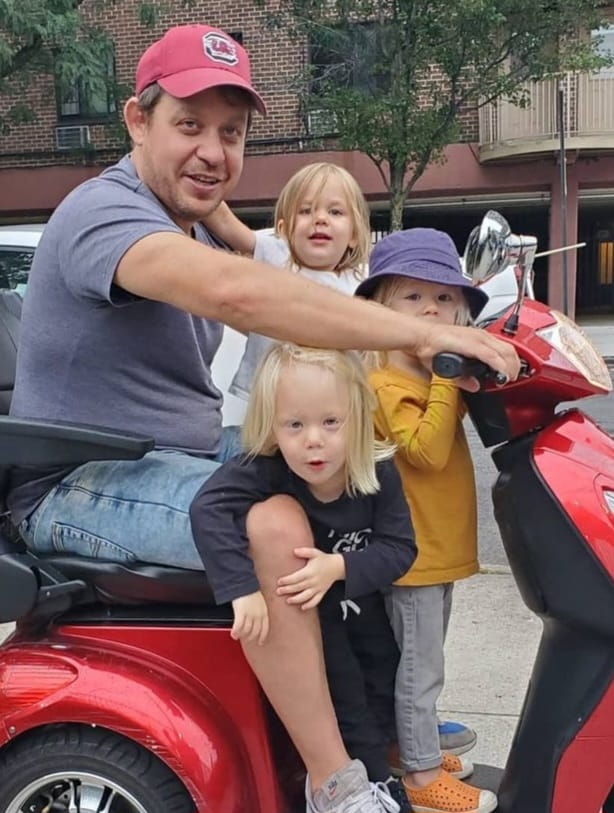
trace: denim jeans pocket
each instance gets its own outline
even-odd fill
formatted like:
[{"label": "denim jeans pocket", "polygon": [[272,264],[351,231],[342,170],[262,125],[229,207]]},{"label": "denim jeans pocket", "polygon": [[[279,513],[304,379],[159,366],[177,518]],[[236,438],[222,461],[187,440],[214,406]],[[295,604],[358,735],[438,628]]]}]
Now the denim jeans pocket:
[{"label": "denim jeans pocket", "polygon": [[30,547],[32,543],[32,536],[30,532],[30,524],[27,518],[19,523],[18,527],[18,531],[21,537],[26,543]]},{"label": "denim jeans pocket", "polygon": [[57,553],[68,553],[88,557],[114,561],[134,562],[138,559],[133,553],[117,544],[100,536],[66,524],[55,522],[51,526],[52,546]]}]

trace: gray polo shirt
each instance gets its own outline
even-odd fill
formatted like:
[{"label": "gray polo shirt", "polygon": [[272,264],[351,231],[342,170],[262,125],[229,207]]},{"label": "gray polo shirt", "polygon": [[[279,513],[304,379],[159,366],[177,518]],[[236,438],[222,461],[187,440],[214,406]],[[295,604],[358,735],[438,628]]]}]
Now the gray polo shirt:
[{"label": "gray polo shirt", "polygon": [[[182,232],[149,189],[140,181],[129,156],[77,188],[59,205],[46,227],[34,259],[23,308],[15,387],[11,408],[11,416],[80,423],[152,435],[158,448],[173,448],[200,455],[216,453],[220,438],[222,396],[211,380],[211,363],[222,338],[223,325],[185,312],[166,304],[136,297],[112,283],[115,271],[124,253],[142,237],[162,231]],[[210,245],[215,244],[204,228],[197,226],[193,238]],[[27,495],[22,484],[20,505],[39,502],[40,494]]]}]

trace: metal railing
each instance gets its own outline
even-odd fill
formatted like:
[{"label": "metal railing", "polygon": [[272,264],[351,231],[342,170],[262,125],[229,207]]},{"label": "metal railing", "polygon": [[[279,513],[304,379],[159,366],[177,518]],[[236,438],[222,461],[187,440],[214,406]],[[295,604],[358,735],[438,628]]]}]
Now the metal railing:
[{"label": "metal railing", "polygon": [[[503,99],[483,106],[479,111],[479,136],[481,148],[495,150],[500,145],[516,146],[519,153],[525,144],[532,152],[541,141],[545,142],[558,138],[558,117],[557,112],[558,80],[553,79],[526,84],[528,104],[522,108]],[[610,70],[597,74],[569,74],[562,80],[565,102],[565,134],[568,138],[581,140],[599,137],[611,139],[614,148],[614,76]]]}]

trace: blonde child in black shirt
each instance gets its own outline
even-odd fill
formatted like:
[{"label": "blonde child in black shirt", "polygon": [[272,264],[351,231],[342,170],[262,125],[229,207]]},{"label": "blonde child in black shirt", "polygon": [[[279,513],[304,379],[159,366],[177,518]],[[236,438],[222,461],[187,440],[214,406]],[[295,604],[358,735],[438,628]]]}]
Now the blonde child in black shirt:
[{"label": "blonde child in black shirt", "polygon": [[[232,601],[235,617],[231,636],[259,641],[265,647],[268,630],[267,606],[249,552],[247,531],[251,513],[267,500],[285,495],[298,503],[305,515],[307,537],[315,542],[295,550],[297,569],[280,579],[274,591],[277,600],[295,604],[300,612],[319,608],[328,681],[340,728],[349,755],[364,762],[372,785],[372,808],[365,799],[364,811],[411,810],[401,788],[389,775],[386,747],[394,740],[394,677],[399,656],[384,609],[382,593],[412,564],[416,554],[411,525],[398,474],[390,458],[394,448],[375,440],[371,416],[374,404],[360,359],[355,353],[304,348],[280,343],[269,351],[258,369],[250,397],[242,436],[247,454],[222,465],[198,492],[191,506],[192,529],[217,601]],[[308,813],[318,813],[318,797],[307,788]]]}]

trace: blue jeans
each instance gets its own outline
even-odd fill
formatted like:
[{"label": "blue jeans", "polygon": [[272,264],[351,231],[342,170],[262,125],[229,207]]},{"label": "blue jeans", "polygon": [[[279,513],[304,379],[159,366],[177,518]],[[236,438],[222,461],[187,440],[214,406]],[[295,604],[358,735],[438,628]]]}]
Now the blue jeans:
[{"label": "blue jeans", "polygon": [[29,548],[37,552],[71,554],[122,562],[142,561],[191,569],[204,569],[192,536],[189,514],[190,504],[198,490],[219,465],[240,451],[238,427],[225,427],[220,450],[214,459],[199,458],[173,451],[154,451],[137,460],[91,462],[78,467],[51,489],[37,509],[18,527]]}]

